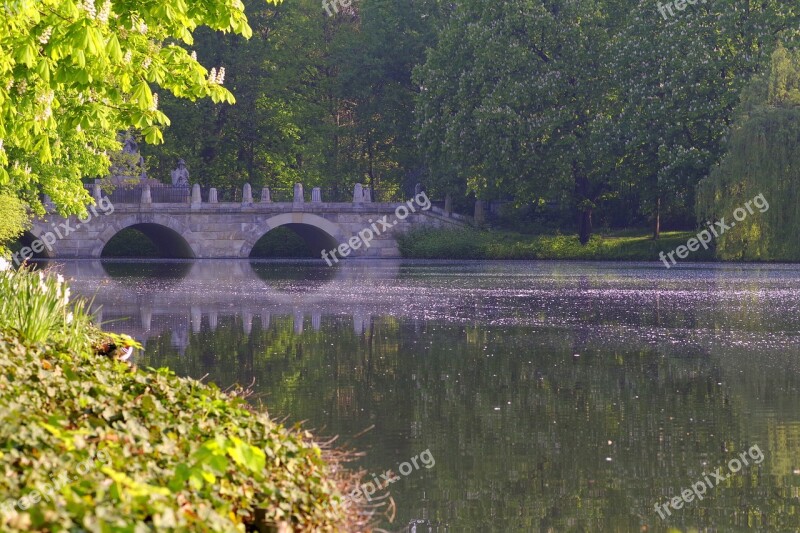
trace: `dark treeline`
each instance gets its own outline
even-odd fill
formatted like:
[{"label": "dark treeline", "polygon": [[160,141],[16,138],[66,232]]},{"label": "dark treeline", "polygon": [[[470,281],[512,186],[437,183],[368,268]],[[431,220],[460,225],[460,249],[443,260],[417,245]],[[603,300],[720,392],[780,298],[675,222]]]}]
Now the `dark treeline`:
[{"label": "dark treeline", "polygon": [[[196,52],[202,64],[226,68],[225,84],[238,98],[235,106],[161,98],[163,111],[173,120],[164,145],[145,148],[152,175],[165,178],[180,156],[187,160],[194,182],[217,186],[263,185],[288,188],[293,182],[344,190],[361,181],[389,194],[404,196],[420,181],[438,199],[450,194],[457,209],[467,210],[475,199],[508,201],[518,227],[534,227],[546,217],[551,228],[575,230],[585,243],[595,227],[650,227],[657,238],[661,228],[684,229],[695,227],[696,186],[721,162],[741,114],[742,91],[768,70],[775,50],[794,47],[800,39],[800,5],[788,1],[721,0],[659,11],[657,2],[625,0],[458,0],[360,0],[347,7],[330,4],[331,17],[317,0],[290,0],[277,7],[256,0],[245,2],[255,36],[250,40],[208,32],[198,35]],[[788,78],[789,92],[798,82]]]}]

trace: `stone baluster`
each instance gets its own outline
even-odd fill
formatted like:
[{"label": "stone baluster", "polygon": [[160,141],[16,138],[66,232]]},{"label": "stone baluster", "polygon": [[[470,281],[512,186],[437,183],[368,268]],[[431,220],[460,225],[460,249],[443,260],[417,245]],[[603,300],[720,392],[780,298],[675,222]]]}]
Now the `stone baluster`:
[{"label": "stone baluster", "polygon": [[242,206],[248,206],[252,205],[253,201],[251,184],[247,183],[243,187],[242,202]]},{"label": "stone baluster", "polygon": [[194,184],[192,187],[191,204],[193,208],[198,207],[202,204],[201,189],[199,184]]},{"label": "stone baluster", "polygon": [[445,202],[444,209],[445,213],[447,216],[451,216],[453,211],[452,208],[452,198],[450,194],[447,194],[445,198]]},{"label": "stone baluster", "polygon": [[316,187],[312,189],[312,203],[320,203],[322,202],[321,193],[321,189],[318,187]]},{"label": "stone baluster", "polygon": [[358,183],[354,185],[353,202],[357,204],[363,203],[364,199],[364,195],[363,188],[362,184]]},{"label": "stone baluster", "polygon": [[296,183],[294,186],[294,193],[293,202],[301,204],[304,203],[304,194],[303,185],[300,183]]},{"label": "stone baluster", "polygon": [[151,189],[149,184],[145,184],[142,189],[142,191],[140,203],[146,205],[152,204],[152,196]]},{"label": "stone baluster", "polygon": [[294,314],[293,319],[294,333],[298,335],[303,333],[304,325],[304,316],[302,312],[296,311]]},{"label": "stone baluster", "polygon": [[209,203],[214,204],[218,203],[218,192],[216,188],[210,188],[209,193]]},{"label": "stone baluster", "polygon": [[212,311],[210,312],[209,313],[209,326],[211,330],[212,331],[216,331],[218,324],[218,315],[217,311]]},{"label": "stone baluster", "polygon": [[272,202],[271,197],[270,190],[268,187],[264,187],[261,192],[261,203],[270,203]]},{"label": "stone baluster", "polygon": [[364,202],[367,203],[371,203],[372,201],[372,189],[370,188],[364,188],[363,191]]}]

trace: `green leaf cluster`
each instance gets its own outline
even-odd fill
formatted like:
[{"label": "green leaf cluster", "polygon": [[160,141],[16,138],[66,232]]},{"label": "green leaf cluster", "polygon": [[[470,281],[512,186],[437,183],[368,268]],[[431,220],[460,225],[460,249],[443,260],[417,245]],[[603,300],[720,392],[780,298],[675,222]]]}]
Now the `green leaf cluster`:
[{"label": "green leaf cluster", "polygon": [[109,168],[109,154],[119,150],[118,131],[138,128],[147,142],[156,143],[162,140],[161,129],[171,122],[158,106],[157,87],[177,97],[193,100],[209,97],[216,102],[234,103],[233,95],[192,56],[193,33],[199,26],[249,37],[252,33],[245,16],[243,4],[237,0],[142,2],[99,0],[22,0],[9,5],[0,23],[0,94],[0,187],[11,191],[42,213],[39,193],[47,194],[64,213],[80,213],[90,199],[80,179],[106,176]]}]

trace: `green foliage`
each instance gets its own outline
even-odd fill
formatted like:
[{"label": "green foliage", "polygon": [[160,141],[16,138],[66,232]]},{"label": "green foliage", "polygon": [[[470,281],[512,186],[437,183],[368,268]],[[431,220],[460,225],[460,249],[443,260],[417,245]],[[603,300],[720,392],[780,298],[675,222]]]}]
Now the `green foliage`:
[{"label": "green foliage", "polygon": [[164,108],[174,123],[165,133],[165,145],[143,148],[156,176],[166,177],[179,157],[185,158],[195,181],[210,186],[240,186],[246,182],[274,187],[289,187],[301,180],[307,187],[320,186],[351,190],[353,183],[362,182],[393,192],[421,177],[421,164],[413,132],[413,107],[418,88],[411,80],[412,67],[423,61],[425,48],[434,42],[436,18],[428,15],[436,9],[435,2],[395,2],[359,1],[335,17],[326,16],[318,0],[301,0],[270,6],[251,0],[245,4],[257,38],[246,42],[236,35],[222,36],[203,31],[197,55],[226,66],[229,83],[236,88],[237,105],[229,108],[206,101],[195,104],[171,98],[164,99]]},{"label": "green foliage", "polygon": [[[0,467],[0,528],[4,531],[222,531],[269,530],[286,521],[294,531],[344,530],[344,503],[320,450],[306,432],[277,425],[266,414],[251,410],[242,398],[193,380],[179,378],[166,369],[141,371],[94,352],[110,344],[139,347],[130,337],[102,334],[90,326],[87,316],[72,306],[73,320],[66,319],[65,286],[58,279],[25,271],[3,271],[0,287],[0,306],[12,301],[24,302],[25,308],[4,309],[0,316]],[[49,328],[16,327],[11,316],[38,304],[19,295],[19,290],[29,290],[43,305],[29,314],[45,321]]]},{"label": "green foliage", "polygon": [[733,211],[760,194],[764,196],[770,208],[763,213],[756,211],[720,237],[716,248],[721,259],[768,260],[800,260],[800,243],[796,237],[800,226],[800,207],[796,200],[800,195],[800,51],[791,52],[781,47],[774,52],[768,72],[754,80],[745,92],[739,120],[732,133],[727,156],[698,187],[697,212],[700,221],[715,220],[724,217],[730,222]]},{"label": "green foliage", "polygon": [[[594,235],[586,245],[582,245],[576,236],[554,235],[524,235],[512,232],[472,231],[436,231],[424,230],[405,233],[398,240],[403,257],[425,259],[480,259],[499,260],[520,259],[535,260],[629,260],[652,261],[658,260],[660,251],[667,252],[685,243],[696,234],[688,232],[666,232],[657,242],[648,235],[636,234],[623,234],[606,236]],[[713,252],[701,250],[692,254],[692,261],[713,260]]]},{"label": "green foliage", "polygon": [[2,250],[2,246],[6,245],[19,237],[27,228],[29,221],[28,212],[24,203],[14,196],[0,193],[0,250]]},{"label": "green foliage", "polygon": [[53,273],[31,272],[25,268],[15,272],[5,260],[0,259],[0,331],[13,332],[31,343],[40,344],[55,342],[62,349],[70,351],[82,351],[88,348],[90,340],[86,332],[90,330],[91,319],[84,300],[70,301],[70,292],[62,276]]},{"label": "green foliage", "polygon": [[0,187],[9,188],[41,213],[38,193],[46,193],[66,213],[79,213],[90,198],[80,182],[82,177],[105,176],[109,168],[108,154],[119,150],[118,132],[132,128],[140,130],[148,144],[162,141],[161,128],[169,124],[167,116],[158,109],[158,100],[154,88],[159,87],[178,97],[194,100],[208,96],[216,102],[234,103],[233,95],[222,87],[219,75],[212,69],[213,76],[191,56],[188,48],[194,44],[193,32],[199,25],[248,37],[252,34],[240,1],[214,0],[200,4],[175,0],[151,3],[111,2],[95,5],[95,0],[23,0],[7,4],[0,26],[0,78],[4,80],[0,93]]}]

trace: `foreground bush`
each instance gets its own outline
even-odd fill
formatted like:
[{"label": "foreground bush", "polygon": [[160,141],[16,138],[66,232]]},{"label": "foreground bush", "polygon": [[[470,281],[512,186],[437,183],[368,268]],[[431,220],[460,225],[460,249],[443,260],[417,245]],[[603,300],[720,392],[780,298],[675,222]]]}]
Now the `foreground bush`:
[{"label": "foreground bush", "polygon": [[[347,518],[340,487],[322,453],[308,433],[279,426],[265,414],[252,411],[243,399],[190,379],[179,378],[168,370],[140,371],[97,351],[112,352],[120,337],[107,337],[90,326],[87,315],[68,304],[67,288],[57,276],[1,270],[0,297],[3,306],[0,339],[0,531],[268,531],[277,529],[311,531],[345,530]],[[13,316],[25,313],[26,305],[31,314],[46,320],[41,328],[31,327],[32,317]],[[28,290],[24,303],[13,290]]]}]

